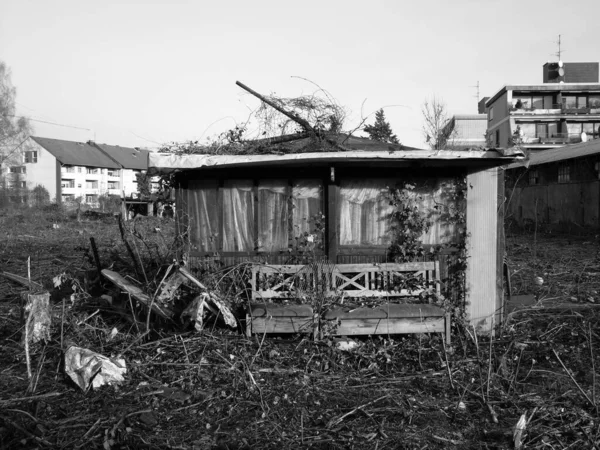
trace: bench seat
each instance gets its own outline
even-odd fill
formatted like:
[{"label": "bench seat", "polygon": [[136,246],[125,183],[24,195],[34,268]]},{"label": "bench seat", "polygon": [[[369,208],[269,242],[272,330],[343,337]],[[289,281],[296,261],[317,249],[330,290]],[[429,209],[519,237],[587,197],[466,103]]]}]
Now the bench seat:
[{"label": "bench seat", "polygon": [[248,307],[248,313],[246,317],[246,333],[249,337],[253,334],[276,333],[308,333],[312,334],[316,333],[317,323],[315,322],[313,308],[309,305],[297,305],[266,303],[251,303]]},{"label": "bench seat", "polygon": [[[387,303],[374,308],[366,307],[338,307],[328,310],[321,318],[320,329],[326,328],[333,329],[333,334],[338,336],[361,335],[368,335],[420,333],[444,333],[446,343],[450,345],[450,315],[442,308],[428,304],[395,304]],[[326,326],[331,324],[335,326]]]}]

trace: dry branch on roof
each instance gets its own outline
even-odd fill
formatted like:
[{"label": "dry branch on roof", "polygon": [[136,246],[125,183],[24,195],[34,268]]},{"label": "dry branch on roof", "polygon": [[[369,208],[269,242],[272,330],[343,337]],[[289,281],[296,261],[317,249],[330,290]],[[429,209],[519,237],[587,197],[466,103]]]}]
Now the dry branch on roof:
[{"label": "dry branch on roof", "polygon": [[[190,154],[230,155],[316,152],[349,151],[343,144],[347,135],[340,133],[347,113],[327,93],[324,98],[316,94],[289,98],[278,97],[274,95],[264,96],[238,81],[236,84],[260,100],[262,105],[254,112],[252,119],[257,123],[259,139],[244,139],[248,125],[240,125],[223,133],[214,141],[204,144],[195,141],[165,146],[161,151],[171,153]],[[344,139],[337,139],[340,135]]]}]

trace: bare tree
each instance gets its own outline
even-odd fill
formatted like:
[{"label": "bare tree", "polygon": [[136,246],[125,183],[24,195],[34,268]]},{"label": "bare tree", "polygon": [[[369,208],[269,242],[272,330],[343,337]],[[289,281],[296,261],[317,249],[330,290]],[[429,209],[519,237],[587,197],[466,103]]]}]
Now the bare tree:
[{"label": "bare tree", "polygon": [[[12,85],[10,69],[4,62],[0,61],[0,183],[5,175],[10,172],[10,167],[21,165],[22,162],[21,151],[24,147],[32,130],[31,126],[27,118],[16,115],[16,88]],[[21,189],[21,175],[15,175],[11,181],[17,189]]]},{"label": "bare tree", "polygon": [[424,120],[423,128],[424,137],[430,148],[435,150],[446,149],[451,142],[451,137],[456,133],[449,119],[445,102],[441,99],[434,96],[430,99],[425,100],[422,107],[422,112]]}]

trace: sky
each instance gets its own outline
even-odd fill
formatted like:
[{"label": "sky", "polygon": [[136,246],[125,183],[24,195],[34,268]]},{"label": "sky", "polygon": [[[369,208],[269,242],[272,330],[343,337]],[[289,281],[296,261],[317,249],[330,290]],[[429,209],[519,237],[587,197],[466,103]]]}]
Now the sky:
[{"label": "sky", "polygon": [[326,90],[348,113],[344,129],[354,129],[366,116],[372,124],[374,112],[383,106],[389,123],[403,144],[425,149],[422,128],[422,104],[434,96],[446,103],[448,114],[476,114],[478,97],[491,96],[506,84],[542,83],[542,64],[557,60],[558,38],[561,34],[563,62],[600,61],[598,25],[600,0],[550,1],[546,0],[362,1],[307,0],[295,2],[267,0],[157,1],[107,0],[1,0],[0,5],[0,58],[12,69],[12,82],[17,89],[17,113],[30,117],[37,136],[78,141],[94,140],[114,145],[151,148],[170,142],[205,140],[246,121],[251,112],[259,106],[259,101],[234,84],[238,80],[260,93],[291,97],[313,94],[319,87]]}]

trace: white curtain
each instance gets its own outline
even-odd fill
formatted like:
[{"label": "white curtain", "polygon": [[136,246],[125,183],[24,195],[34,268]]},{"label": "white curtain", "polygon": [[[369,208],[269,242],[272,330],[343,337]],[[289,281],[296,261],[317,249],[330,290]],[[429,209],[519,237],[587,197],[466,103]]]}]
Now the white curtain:
[{"label": "white curtain", "polygon": [[[342,181],[340,185],[339,217],[340,223],[340,245],[389,245],[391,238],[391,220],[393,209],[386,197],[389,188],[398,185],[398,180],[378,179],[380,180],[352,180]],[[449,200],[444,198],[445,189],[454,189],[454,180],[449,178],[441,180],[434,185],[427,183],[417,183],[414,190],[409,191],[409,196],[413,198],[418,209],[431,224],[429,230],[422,234],[421,241],[424,245],[431,244],[440,244],[452,242],[455,236],[455,226],[446,219]]]},{"label": "white curtain", "polygon": [[258,249],[261,251],[276,251],[286,249],[288,245],[288,188],[286,180],[267,180],[259,182],[258,190],[259,202],[259,238]]},{"label": "white curtain", "polygon": [[318,180],[302,180],[294,183],[292,191],[293,203],[293,230],[294,236],[301,236],[305,233],[314,233],[314,224],[313,220],[318,214],[322,214],[322,183]]},{"label": "white curtain", "polygon": [[389,184],[384,180],[347,180],[341,182],[340,189],[339,214],[340,226],[340,245],[385,245],[389,243],[389,231],[392,208],[385,196]]},{"label": "white curtain", "polygon": [[447,191],[455,189],[455,181],[451,178],[444,178],[435,182],[435,186],[429,183],[416,183],[415,189],[411,191],[409,195],[415,200],[415,205],[426,218],[430,224],[429,230],[422,234],[420,239],[423,245],[437,245],[451,243],[454,239],[456,231],[455,224],[448,220],[448,216],[449,208],[455,208],[457,205],[450,204],[450,199],[445,195]]},{"label": "white curtain", "polygon": [[186,221],[189,227],[190,239],[191,244],[199,250],[204,251],[214,252],[218,250],[218,224],[217,191],[217,182],[212,180],[202,181],[190,182],[187,190],[188,196],[187,201],[192,207],[187,209],[188,214],[190,214]]},{"label": "white curtain", "polygon": [[223,226],[222,224],[223,247],[223,251],[253,251],[255,246],[254,243],[254,213],[253,190],[253,182],[250,180],[236,180],[226,182],[222,190]]}]

